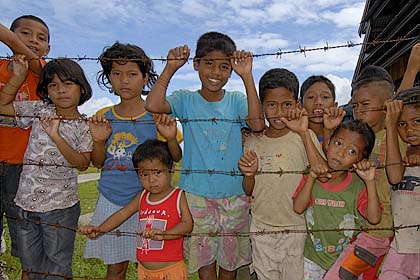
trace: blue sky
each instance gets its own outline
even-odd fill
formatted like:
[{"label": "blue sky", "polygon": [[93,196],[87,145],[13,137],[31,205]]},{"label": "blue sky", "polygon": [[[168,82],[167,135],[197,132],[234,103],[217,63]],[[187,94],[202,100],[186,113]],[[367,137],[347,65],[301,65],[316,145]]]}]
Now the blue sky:
[{"label": "blue sky", "polygon": [[[188,44],[194,54],[196,41],[201,34],[210,31],[218,31],[229,35],[234,39],[239,49],[249,50],[255,54],[275,52],[280,49],[284,51],[297,49],[301,47],[318,47],[326,45],[342,45],[349,41],[357,43],[363,40],[358,34],[359,23],[364,9],[365,1],[338,0],[279,0],[275,1],[255,0],[236,0],[230,1],[218,0],[150,1],[128,0],[58,0],[54,1],[0,0],[1,11],[0,22],[9,27],[13,19],[24,14],[32,14],[40,17],[49,25],[51,36],[51,46],[50,57],[75,56],[99,57],[104,47],[112,45],[116,41],[139,45],[152,58],[166,57],[168,50],[179,45]],[[361,47],[354,47],[324,51],[308,52],[305,56],[301,54],[288,54],[278,58],[273,56],[254,58],[254,75],[256,83],[266,70],[276,67],[286,68],[296,73],[301,84],[309,75],[322,74],[330,78],[337,87],[337,101],[341,104],[348,102],[350,94],[350,84]],[[118,97],[100,89],[96,83],[96,73],[101,69],[97,61],[81,61],[80,63],[89,79],[94,90],[93,98],[81,107],[81,111],[90,115],[105,106],[118,102]],[[191,62],[178,71],[172,80],[168,92],[178,89],[200,89],[200,82]],[[233,74],[225,89],[243,91],[243,86],[238,76]],[[10,55],[11,51],[4,45],[0,43],[0,55]],[[159,74],[165,65],[155,60],[155,68]]]}]

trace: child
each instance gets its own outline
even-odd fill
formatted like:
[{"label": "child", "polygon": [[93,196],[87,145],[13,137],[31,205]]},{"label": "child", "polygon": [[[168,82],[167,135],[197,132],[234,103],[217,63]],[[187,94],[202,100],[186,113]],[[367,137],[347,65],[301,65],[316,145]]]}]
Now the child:
[{"label": "child", "polygon": [[[362,228],[364,216],[373,224],[379,223],[381,210],[374,180],[375,170],[374,164],[366,161],[369,156],[374,145],[375,137],[374,133],[367,125],[357,121],[349,121],[341,124],[334,131],[327,147],[327,165],[315,166],[311,168],[310,176],[304,176],[293,197],[293,207],[296,213],[300,214],[305,211],[305,216],[307,229],[312,230],[342,228]],[[304,255],[305,259],[305,279],[321,279],[324,274],[331,266],[356,233],[350,229],[342,231],[317,231],[310,233],[306,239]],[[320,177],[327,177],[327,181],[321,182],[316,179]],[[347,171],[353,166],[358,174]]]},{"label": "child", "polygon": [[137,169],[138,175],[144,190],[138,193],[132,201],[111,216],[98,226],[80,227],[80,232],[91,238],[95,238],[116,228],[135,213],[139,211],[138,222],[138,230],[141,234],[137,241],[138,279],[181,280],[187,280],[187,274],[185,265],[183,261],[183,235],[190,233],[193,227],[193,223],[184,192],[178,188],[174,188],[170,185],[173,169],[173,161],[167,144],[158,140],[148,140],[139,145],[132,156],[133,164]]},{"label": "child", "polygon": [[[169,50],[167,64],[146,100],[146,110],[157,113],[171,113],[180,119],[187,119],[192,121],[182,123],[185,140],[183,166],[184,170],[237,170],[237,162],[241,155],[241,122],[193,122],[194,119],[244,119],[248,116],[251,130],[258,131],[264,128],[261,106],[258,100],[252,75],[252,57],[249,52],[237,51],[234,41],[226,35],[214,31],[202,35],[198,41],[193,65],[201,81],[201,89],[195,92],[186,90],[177,91],[166,98],[167,85],[175,72],[189,59],[189,49],[187,45]],[[217,232],[249,232],[247,196],[242,191],[240,176],[229,176],[218,174],[192,172],[181,174],[180,187],[185,190],[189,206],[195,223],[194,232],[202,233]],[[189,253],[188,269],[191,274],[198,270],[201,279],[216,279],[216,261],[219,266],[219,279],[234,279],[235,270],[239,267],[250,263],[249,242],[248,237],[234,236],[208,237],[196,236],[188,239],[186,246]],[[237,92],[231,92],[223,89],[233,70],[240,76],[244,83],[247,95]]]},{"label": "child", "polygon": [[[41,74],[37,90],[37,94],[43,101],[24,101],[5,104],[0,104],[0,114],[16,115],[17,125],[22,128],[32,128],[24,159],[24,163],[15,200],[16,204],[20,207],[18,217],[25,220],[19,221],[18,234],[18,239],[19,256],[23,270],[31,270],[37,272],[59,273],[71,277],[72,273],[72,259],[74,248],[75,232],[62,227],[56,228],[28,221],[26,219],[38,221],[42,223],[59,224],[68,227],[76,227],[80,212],[80,206],[77,189],[77,176],[76,169],[83,170],[87,168],[90,160],[90,153],[92,149],[92,140],[87,122],[78,110],[78,106],[90,99],[92,91],[82,69],[76,62],[66,59],[54,59],[47,63]],[[19,66],[28,69],[27,61],[19,60]],[[38,279],[43,276],[29,273],[29,279]]]},{"label": "child", "polygon": [[[105,87],[120,97],[120,104],[103,108],[91,119],[90,128],[94,142],[93,143],[92,161],[95,167],[102,168],[98,186],[99,195],[93,218],[92,225],[99,225],[113,213],[127,205],[142,189],[136,173],[132,164],[132,155],[137,145],[148,139],[157,138],[157,127],[162,135],[167,137],[171,153],[176,161],[180,160],[182,153],[176,138],[176,121],[163,116],[157,118],[157,125],[154,124],[153,115],[145,110],[141,95],[145,87],[151,87],[156,80],[157,76],[154,71],[152,62],[140,47],[116,42],[110,47],[106,48],[99,58],[103,69],[98,76],[99,85]],[[135,249],[135,239],[130,237],[105,235],[93,240],[88,240],[85,252],[85,258],[101,258],[107,266],[107,279],[124,279],[129,261],[136,262]],[[134,215],[120,226],[120,230],[131,232],[137,230],[137,217]],[[133,58],[136,61],[128,61]]]},{"label": "child", "polygon": [[[416,87],[401,92],[393,101],[386,104],[387,111],[386,122],[387,151],[386,162],[387,164],[386,169],[389,181],[393,184],[391,194],[391,203],[394,225],[412,225],[419,224],[420,200],[420,162],[419,158],[420,152],[420,88]],[[397,230],[390,249],[385,259],[379,279],[417,279],[420,275],[420,231],[415,228]],[[402,163],[403,158],[398,148],[398,134],[404,142],[410,145],[403,160],[410,165],[406,167]]]},{"label": "child", "polygon": [[[369,160],[374,162],[376,166],[384,165],[385,161],[386,139],[384,103],[394,95],[394,85],[392,79],[385,69],[375,66],[368,66],[361,73],[352,86],[352,101],[354,118],[368,125],[375,132],[375,145],[370,156]],[[375,231],[362,232],[357,236],[356,240],[348,245],[334,264],[327,273],[325,277],[357,277],[370,268],[378,268],[381,262],[380,257],[385,255],[388,251],[390,242],[393,236],[393,230],[373,230]],[[380,223],[373,225],[367,221],[367,228],[390,228],[393,226],[390,203],[390,187],[385,170],[380,169],[376,169],[375,180],[377,184],[377,193],[383,209]],[[405,152],[404,146],[400,144],[400,151]],[[374,274],[367,279],[375,278]]]},{"label": "child", "polygon": [[[247,195],[252,195],[251,208],[251,232],[293,229],[301,230],[305,229],[303,216],[294,213],[291,198],[294,191],[299,183],[301,176],[297,174],[286,173],[281,175],[273,174],[256,175],[257,171],[305,170],[309,162],[304,148],[308,144],[308,150],[321,149],[314,133],[306,128],[301,129],[307,117],[303,116],[303,112],[295,112],[298,96],[299,84],[296,76],[288,70],[276,68],[268,71],[263,75],[259,83],[259,94],[265,116],[269,124],[261,136],[253,134],[246,139],[244,153],[238,164],[240,169],[244,175],[243,182],[243,187]],[[303,250],[306,234],[292,234],[276,235],[251,235],[253,266],[257,275],[258,279],[303,279]],[[316,164],[320,158],[319,153],[311,152],[316,157],[309,159],[312,165]],[[295,113],[299,120],[289,122],[288,118],[295,119]]]},{"label": "child", "polygon": [[[45,61],[41,59],[35,59],[48,54],[50,48],[49,43],[49,31],[48,27],[44,21],[36,16],[29,15],[25,15],[15,19],[11,25],[10,30],[0,24],[0,40],[11,48],[14,54],[13,60],[4,59],[0,59],[0,93],[2,102],[6,102],[30,100],[40,100],[36,93],[36,89],[39,79],[39,75],[43,66],[45,65]],[[14,201],[18,187],[24,154],[27,146],[30,130],[17,128],[15,119],[12,117],[0,117],[0,161],[2,162],[0,176],[0,217],[4,213],[12,217],[17,217],[17,213],[18,209]],[[18,252],[16,236],[17,236],[17,220],[7,218],[11,241],[11,255],[16,256]],[[30,58],[29,62],[29,71],[26,71],[20,66],[18,61],[25,58]],[[3,232],[3,219],[0,219],[0,232]],[[21,69],[25,73],[20,73]]]}]

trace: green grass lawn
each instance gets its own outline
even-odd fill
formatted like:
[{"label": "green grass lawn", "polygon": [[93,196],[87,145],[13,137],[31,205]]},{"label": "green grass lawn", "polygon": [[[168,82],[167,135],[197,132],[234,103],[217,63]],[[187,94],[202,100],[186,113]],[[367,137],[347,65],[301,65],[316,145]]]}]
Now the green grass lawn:
[{"label": "green grass lawn", "polygon": [[[106,272],[106,267],[100,260],[83,258],[83,256],[86,240],[85,236],[78,234],[76,234],[75,249],[73,260],[73,276],[85,277],[86,280],[90,277],[95,278],[100,278],[105,276]],[[98,194],[96,181],[88,182],[79,184],[79,193],[81,201],[81,211],[82,215],[94,211]],[[11,256],[10,253],[10,236],[7,228],[7,224],[4,219],[5,231],[5,235],[7,246],[7,250],[6,254],[0,256],[0,260],[5,261],[8,268],[7,272],[10,280],[15,280],[20,279],[21,269],[19,259]],[[131,263],[128,270],[126,280],[133,280],[137,279],[137,274],[135,264]],[[194,274],[189,277],[190,280],[198,280],[198,274]]]}]

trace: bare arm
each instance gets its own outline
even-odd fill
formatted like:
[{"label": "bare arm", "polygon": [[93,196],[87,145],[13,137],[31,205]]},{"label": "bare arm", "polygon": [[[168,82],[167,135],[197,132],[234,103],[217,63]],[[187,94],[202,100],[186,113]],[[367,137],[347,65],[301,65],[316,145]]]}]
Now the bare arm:
[{"label": "bare arm", "polygon": [[177,162],[181,160],[182,156],[182,150],[177,140],[177,132],[178,132],[176,123],[176,119],[169,116],[165,114],[154,115],[154,120],[158,131],[162,136],[166,138],[169,150],[173,160]]},{"label": "bare arm", "polygon": [[244,191],[246,195],[250,196],[252,195],[255,183],[255,178],[258,168],[258,159],[257,155],[254,151],[250,151],[243,154],[238,163],[239,168],[243,174],[244,175],[243,179],[243,183],[242,183]]},{"label": "bare arm", "polygon": [[397,122],[402,110],[403,105],[402,101],[391,101],[385,103],[387,111],[386,116],[386,156],[386,169],[388,180],[391,184],[397,184],[402,180],[405,169],[404,165],[402,163],[402,158],[399,147],[398,139]]},{"label": "bare arm", "polygon": [[365,183],[367,189],[368,197],[368,202],[366,212],[366,217],[371,224],[376,224],[380,222],[381,218],[381,213],[380,202],[377,193],[376,189],[375,176],[375,172],[376,168],[374,163],[366,160],[363,160],[353,165],[358,175],[362,178]]},{"label": "bare arm", "polygon": [[37,57],[13,32],[6,27],[0,23],[0,40],[5,44],[16,54],[21,54],[25,56],[29,63],[29,67],[35,74],[40,75],[42,68],[40,61],[36,59]]},{"label": "bare arm", "polygon": [[233,55],[231,62],[234,71],[239,75],[242,80],[244,84],[247,96],[248,112],[248,119],[247,123],[253,131],[261,131],[264,129],[265,125],[261,102],[258,98],[252,73],[252,55],[250,52],[242,51],[236,51]]},{"label": "bare arm", "polygon": [[185,64],[188,60],[190,53],[190,51],[187,45],[186,45],[169,50],[167,58],[167,62],[164,69],[156,82],[153,86],[149,94],[146,99],[145,103],[145,107],[147,111],[154,113],[171,113],[171,109],[169,104],[166,99],[167,88],[169,84],[170,80],[177,70]]},{"label": "bare arm", "polygon": [[420,70],[420,43],[416,43],[412,48],[408,62],[406,70],[404,74],[403,79],[397,91],[397,95],[398,94],[402,91],[410,88],[413,87],[415,79],[417,74]]},{"label": "bare arm", "polygon": [[91,160],[94,166],[101,169],[106,158],[106,142],[112,132],[112,128],[107,119],[102,115],[93,115],[89,120],[89,128],[92,136],[93,142],[93,149],[91,155]]},{"label": "bare arm", "polygon": [[298,214],[302,214],[308,207],[310,200],[314,183],[316,179],[312,176],[308,176],[306,181],[305,181],[304,185],[300,191],[293,200],[293,210]]},{"label": "bare arm", "polygon": [[80,153],[73,149],[64,138],[61,137],[59,130],[60,121],[57,116],[45,116],[41,119],[42,123],[42,127],[57,146],[58,149],[62,154],[67,161],[73,166],[80,170],[84,170],[88,167],[90,160],[90,152]]},{"label": "bare arm", "polygon": [[90,238],[95,238],[108,232],[114,229],[120,225],[129,218],[135,213],[138,212],[141,193],[140,191],[132,200],[129,204],[119,210],[106,219],[102,224],[96,227],[92,226],[80,227],[78,231],[85,235],[86,235]]}]

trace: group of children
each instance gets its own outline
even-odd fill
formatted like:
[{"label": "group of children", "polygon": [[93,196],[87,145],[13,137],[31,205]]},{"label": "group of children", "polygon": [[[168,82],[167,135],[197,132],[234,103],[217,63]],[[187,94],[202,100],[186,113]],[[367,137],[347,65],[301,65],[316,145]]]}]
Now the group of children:
[{"label": "group of children", "polygon": [[[71,276],[75,234],[80,213],[76,169],[85,170],[91,163],[100,169],[99,196],[91,226],[80,227],[77,231],[90,237],[86,247],[85,258],[101,258],[107,266],[107,279],[124,279],[129,261],[138,262],[138,279],[187,279],[188,273],[198,272],[200,279],[234,279],[237,270],[250,264],[259,279],[356,279],[363,274],[364,279],[373,279],[384,255],[388,254],[381,269],[380,279],[410,279],[419,277],[420,233],[414,228],[402,229],[393,236],[392,225],[418,225],[419,196],[420,88],[411,88],[394,95],[394,84],[388,73],[380,67],[368,66],[352,85],[353,120],[342,122],[345,112],[335,104],[335,87],[325,76],[310,76],[300,88],[296,75],[286,69],[272,68],[260,78],[258,95],[252,73],[252,56],[250,52],[237,50],[234,41],[226,35],[216,32],[205,33],[198,39],[193,65],[201,80],[201,89],[196,91],[178,90],[167,96],[167,87],[173,76],[189,59],[190,49],[185,45],[169,50],[166,66],[159,76],[155,73],[152,62],[139,46],[117,43],[104,49],[100,57],[102,70],[98,75],[98,83],[121,98],[117,105],[104,108],[88,119],[77,108],[91,97],[92,91],[81,67],[69,59],[53,59],[46,64],[41,58],[49,52],[49,29],[41,19],[33,16],[22,16],[14,21],[10,30],[0,25],[0,39],[14,51],[13,60],[0,60],[0,115],[0,138],[2,210],[7,214],[12,241],[12,254],[20,258],[23,271],[22,279],[44,279],[46,273]],[[242,79],[247,94],[223,90],[233,71]],[[417,43],[410,57],[407,81],[420,70],[420,47]],[[171,185],[174,163],[182,159],[182,172],[178,188]],[[105,234],[117,228],[122,232],[139,232],[137,237]],[[177,130],[175,118],[188,121],[182,121],[183,137]],[[232,171],[232,175],[197,171],[218,170]],[[251,133],[245,137],[240,136],[242,127],[249,127]],[[140,96],[149,89],[145,102]],[[234,121],[209,121],[215,118]],[[48,224],[59,224],[66,227],[52,227]],[[184,151],[178,145],[184,140]],[[62,278],[50,275],[47,279]]]}]

